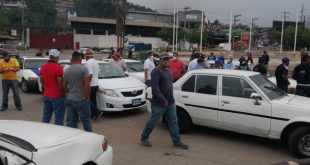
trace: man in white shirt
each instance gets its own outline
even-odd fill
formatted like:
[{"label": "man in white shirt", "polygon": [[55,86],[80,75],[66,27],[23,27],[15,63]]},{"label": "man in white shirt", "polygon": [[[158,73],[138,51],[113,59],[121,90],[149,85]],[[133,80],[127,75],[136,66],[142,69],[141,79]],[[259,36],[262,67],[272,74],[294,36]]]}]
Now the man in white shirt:
[{"label": "man in white shirt", "polygon": [[148,59],[145,60],[144,65],[144,75],[145,83],[149,88],[151,85],[151,73],[152,71],[155,67],[154,60],[154,56],[153,52],[149,52],[148,55]]},{"label": "man in white shirt", "polygon": [[197,61],[200,56],[200,53],[195,53],[193,56],[193,58],[188,65],[188,71],[193,70],[194,67],[198,64]]},{"label": "man in white shirt", "polygon": [[90,88],[91,86],[90,94],[91,112],[91,118],[95,120],[96,120],[100,117],[98,109],[97,110],[96,93],[98,92],[99,88],[98,81],[99,65],[96,59],[92,58],[94,57],[94,54],[92,50],[88,50],[85,55],[85,57],[87,61],[85,64],[85,65],[88,69],[90,76]]}]

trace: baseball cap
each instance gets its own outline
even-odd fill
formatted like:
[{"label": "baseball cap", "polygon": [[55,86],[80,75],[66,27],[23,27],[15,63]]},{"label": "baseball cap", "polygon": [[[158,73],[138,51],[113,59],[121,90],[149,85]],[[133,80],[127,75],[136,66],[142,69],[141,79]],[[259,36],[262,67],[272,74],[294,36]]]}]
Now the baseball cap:
[{"label": "baseball cap", "polygon": [[170,55],[167,53],[161,53],[159,56],[159,58],[163,58],[168,57],[170,58]]},{"label": "baseball cap", "polygon": [[290,61],[289,58],[285,57],[283,59],[282,57],[282,62],[289,62]]},{"label": "baseball cap", "polygon": [[113,55],[113,56],[118,57],[120,57],[120,54],[118,52],[114,52]]},{"label": "baseball cap", "polygon": [[51,49],[49,52],[49,56],[52,57],[59,57],[60,56],[60,52],[59,51],[55,49]]}]

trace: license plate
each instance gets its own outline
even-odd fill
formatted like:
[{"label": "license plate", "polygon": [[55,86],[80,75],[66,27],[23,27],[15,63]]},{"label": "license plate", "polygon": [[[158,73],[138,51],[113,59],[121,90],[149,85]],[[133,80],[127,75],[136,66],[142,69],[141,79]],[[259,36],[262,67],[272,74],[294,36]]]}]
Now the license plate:
[{"label": "license plate", "polygon": [[132,105],[136,106],[134,105],[140,105],[141,103],[141,99],[140,98],[138,99],[133,99],[132,101]]}]

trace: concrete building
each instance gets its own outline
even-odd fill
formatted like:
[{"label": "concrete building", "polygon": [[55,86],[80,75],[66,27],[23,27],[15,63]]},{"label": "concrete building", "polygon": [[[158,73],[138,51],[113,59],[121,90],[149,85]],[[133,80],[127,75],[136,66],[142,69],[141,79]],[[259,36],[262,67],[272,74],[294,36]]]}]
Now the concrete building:
[{"label": "concrete building", "polygon": [[[116,24],[115,19],[90,18],[82,17],[72,17],[68,19],[70,20],[73,31],[74,48],[76,49],[82,47],[95,47],[99,48],[112,47],[116,47],[117,42],[117,38],[115,34]],[[167,47],[168,43],[163,41],[159,38],[156,37],[156,33],[162,29],[160,28],[173,28],[173,25],[162,22],[147,21],[135,20],[126,20],[125,25],[125,41],[127,41],[125,45],[135,42],[143,43],[152,45],[152,48]]]}]

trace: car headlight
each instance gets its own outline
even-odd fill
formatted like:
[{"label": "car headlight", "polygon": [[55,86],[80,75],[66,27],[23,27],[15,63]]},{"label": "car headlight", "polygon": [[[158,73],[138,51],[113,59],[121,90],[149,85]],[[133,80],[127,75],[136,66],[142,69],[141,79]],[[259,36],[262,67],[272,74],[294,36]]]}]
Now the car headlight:
[{"label": "car headlight", "polygon": [[38,81],[38,78],[36,77],[29,77],[29,79],[27,80],[32,81]]},{"label": "car headlight", "polygon": [[114,90],[106,89],[99,89],[100,92],[107,96],[114,97],[118,97],[118,95]]}]

